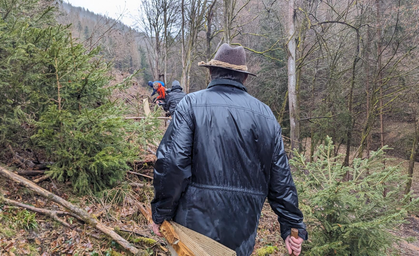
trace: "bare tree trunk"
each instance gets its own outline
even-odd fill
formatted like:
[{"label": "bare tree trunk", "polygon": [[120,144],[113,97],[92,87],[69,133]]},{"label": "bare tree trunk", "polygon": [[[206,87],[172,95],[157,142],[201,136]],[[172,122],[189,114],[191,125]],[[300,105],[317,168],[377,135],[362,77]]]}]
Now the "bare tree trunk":
[{"label": "bare tree trunk", "polygon": [[224,38],[226,43],[229,44],[230,44],[231,32],[230,19],[231,21],[231,14],[232,10],[231,9],[232,1],[235,1],[233,0],[224,0]]},{"label": "bare tree trunk", "polygon": [[371,42],[370,33],[370,28],[368,25],[367,31],[367,35],[366,39],[367,41],[367,45],[365,50],[366,80],[365,82],[366,86],[365,90],[366,94],[366,119],[363,131],[362,132],[360,145],[357,154],[357,158],[362,158],[364,149],[365,147],[367,155],[368,159],[370,155],[371,131],[373,126],[375,122],[375,117],[374,108],[371,103],[375,97],[375,93],[374,90],[370,90],[370,84],[371,78],[370,73],[369,54]]},{"label": "bare tree trunk", "polygon": [[[370,113],[371,109],[371,101],[370,96],[371,98],[370,83],[371,78],[370,75],[369,55],[371,41],[370,38],[370,28],[368,25],[367,30],[367,41],[366,60],[366,74],[367,72],[366,79],[367,79],[366,83],[367,103],[366,102],[367,110],[367,121],[369,120],[372,113]],[[372,133],[368,132],[366,140],[366,146],[367,158],[371,157],[370,156],[371,138],[371,134]]]},{"label": "bare tree trunk", "polygon": [[158,80],[160,76],[159,60],[160,52],[160,44],[159,40],[160,40],[159,36],[156,35],[155,42],[155,70],[154,79],[156,79]]},{"label": "bare tree trunk", "polygon": [[385,142],[384,139],[384,130],[383,109],[383,90],[382,85],[383,87],[382,79],[383,75],[382,74],[382,35],[381,14],[381,0],[376,0],[377,18],[377,34],[378,38],[377,45],[377,54],[378,58],[377,65],[378,78],[377,80],[380,93],[379,106],[380,110],[379,114],[380,118],[380,137],[381,147],[384,147]]},{"label": "bare tree trunk", "polygon": [[[210,61],[211,57],[211,51],[212,31],[212,24],[214,15],[214,11],[213,10],[217,1],[218,0],[214,0],[208,9],[207,16],[206,18],[207,20],[206,42],[206,60],[207,62]],[[210,79],[209,72],[208,74],[207,72],[206,85],[208,85],[210,81]]]},{"label": "bare tree trunk", "polygon": [[294,0],[289,0],[288,25],[289,26],[288,33],[289,40],[288,41],[288,89],[289,103],[290,125],[290,134],[291,146],[290,159],[292,156],[292,151],[299,148],[299,114],[299,110],[297,102],[296,79],[296,65],[295,58],[296,52],[295,29],[295,17]]},{"label": "bare tree trunk", "polygon": [[185,86],[186,84],[186,75],[185,68],[186,64],[185,49],[185,15],[184,0],[182,0],[181,3],[181,17],[182,15],[181,22],[181,50],[182,66],[181,85],[185,90],[186,93],[189,93],[189,91],[187,91]]},{"label": "bare tree trunk", "polygon": [[409,193],[411,189],[413,176],[415,161],[416,156],[418,156],[419,154],[419,120],[417,119],[415,123],[415,135],[414,140],[412,146],[411,153],[409,161],[409,165],[407,173],[409,178],[407,182],[405,190],[405,194],[407,194]]},{"label": "bare tree trunk", "polygon": [[164,77],[162,81],[166,84],[167,70],[167,64],[168,46],[168,17],[167,11],[168,13],[168,7],[167,0],[164,0],[163,6],[164,5],[163,11],[164,21],[164,73]]},{"label": "bare tree trunk", "polygon": [[[310,117],[314,116],[313,115],[313,109],[315,106],[315,94],[314,92],[316,87],[317,77],[318,73],[319,59],[317,59],[315,68],[315,72],[314,77],[312,82],[311,95],[311,100]],[[316,142],[314,138],[315,133],[313,124],[310,124],[310,135],[311,139],[310,148],[310,162],[313,162],[313,158],[316,144]]]},{"label": "bare tree trunk", "polygon": [[195,45],[198,39],[198,35],[205,20],[205,16],[207,12],[207,0],[195,0],[190,2],[187,20],[188,20],[187,29],[188,29],[186,37],[184,33],[185,27],[185,13],[186,12],[182,11],[182,37],[183,35],[182,44],[182,52],[183,50],[182,59],[182,75],[181,80],[185,88],[185,92],[189,94],[190,88],[190,72],[195,51]]},{"label": "bare tree trunk", "polygon": [[355,56],[352,66],[352,77],[349,95],[348,100],[348,110],[350,117],[349,123],[350,127],[348,127],[347,135],[346,152],[345,159],[343,165],[345,166],[349,166],[350,148],[352,140],[352,134],[355,121],[354,119],[353,110],[353,91],[355,87],[356,71],[356,66],[360,58],[359,59],[360,47],[360,37],[359,30],[356,30],[357,42]]}]

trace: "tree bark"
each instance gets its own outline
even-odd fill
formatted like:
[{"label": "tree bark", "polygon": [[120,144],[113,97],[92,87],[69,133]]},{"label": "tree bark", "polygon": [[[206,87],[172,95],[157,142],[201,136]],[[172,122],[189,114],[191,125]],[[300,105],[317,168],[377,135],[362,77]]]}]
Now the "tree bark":
[{"label": "tree bark", "polygon": [[383,87],[382,79],[383,75],[382,74],[382,35],[381,14],[381,0],[376,0],[377,22],[377,34],[378,38],[377,43],[377,54],[378,58],[377,65],[377,71],[378,77],[377,81],[379,89],[380,94],[379,105],[380,109],[379,113],[380,121],[380,137],[381,147],[384,147],[385,142],[384,137],[384,129],[383,108],[383,90],[382,85]]},{"label": "tree bark", "polygon": [[224,38],[226,43],[229,44],[230,44],[231,33],[231,27],[230,23],[231,17],[231,11],[232,0],[224,0]]},{"label": "tree bark", "polygon": [[295,30],[295,17],[294,0],[289,0],[288,27],[289,25],[288,34],[289,39],[288,42],[288,88],[289,104],[290,126],[290,134],[291,146],[290,159],[292,156],[292,151],[299,148],[299,108],[297,102],[296,79],[296,66],[295,57],[296,53]]},{"label": "tree bark", "polygon": [[411,189],[413,176],[415,161],[416,156],[419,155],[419,120],[416,120],[415,125],[415,135],[414,140],[412,146],[409,162],[408,171],[407,170],[408,178],[409,178],[407,182],[405,190],[405,194],[407,194],[409,193]]},{"label": "tree bark", "polygon": [[182,0],[181,3],[181,17],[182,15],[181,22],[181,52],[182,70],[181,81],[181,85],[185,90],[186,93],[189,93],[189,91],[187,91],[185,86],[186,84],[186,74],[184,70],[185,70],[186,63],[185,48],[185,15],[184,0]]},{"label": "tree bark", "polygon": [[110,237],[119,244],[125,249],[136,255],[149,255],[145,252],[141,251],[134,247],[127,241],[115,232],[110,228],[105,226],[101,222],[94,218],[90,216],[87,212],[56,195],[48,191],[28,180],[0,166],[0,173],[1,175],[26,187],[40,195],[48,199],[61,205],[67,209],[81,218],[85,222],[95,228],[101,231]]},{"label": "tree bark", "polygon": [[[211,57],[211,42],[213,37],[212,34],[212,25],[214,14],[214,8],[217,1],[218,0],[214,0],[210,6],[209,6],[206,18],[207,20],[206,42],[206,60],[207,62],[210,61]],[[210,77],[209,72],[207,72],[206,83],[206,85],[208,85],[210,81]]]},{"label": "tree bark", "polygon": [[374,93],[370,89],[370,79],[371,81],[370,73],[369,54],[371,42],[370,37],[370,28],[368,25],[367,30],[367,34],[366,39],[367,43],[365,51],[365,65],[366,79],[365,83],[366,87],[365,86],[366,98],[366,119],[363,131],[362,130],[361,141],[358,151],[357,157],[362,159],[364,149],[366,149],[367,157],[368,159],[370,155],[371,134],[370,132],[372,128],[374,121],[373,123],[374,117],[373,119],[374,114],[372,111],[373,109],[371,105],[372,99]]},{"label": "tree bark", "polygon": [[348,123],[349,123],[350,127],[348,127],[347,135],[346,152],[345,159],[343,165],[345,166],[349,166],[350,148],[352,140],[352,135],[353,129],[355,122],[353,111],[353,91],[355,87],[356,71],[356,66],[360,58],[359,59],[360,47],[360,39],[359,30],[356,30],[357,42],[355,55],[352,66],[352,76],[349,95],[348,100],[348,110],[350,119]]}]

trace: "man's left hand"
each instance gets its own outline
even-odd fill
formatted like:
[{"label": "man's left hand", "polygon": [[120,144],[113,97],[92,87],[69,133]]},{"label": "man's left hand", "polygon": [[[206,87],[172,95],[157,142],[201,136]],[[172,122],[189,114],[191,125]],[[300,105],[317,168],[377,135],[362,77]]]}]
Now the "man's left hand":
[{"label": "man's left hand", "polygon": [[161,234],[159,229],[160,229],[161,224],[156,224],[153,222],[152,221],[151,227],[152,231],[158,236],[162,237],[163,235]]},{"label": "man's left hand", "polygon": [[298,237],[298,239],[290,236],[288,236],[285,241],[286,247],[290,255],[292,254],[296,256],[300,255],[301,251],[301,246],[304,240],[302,238]]}]

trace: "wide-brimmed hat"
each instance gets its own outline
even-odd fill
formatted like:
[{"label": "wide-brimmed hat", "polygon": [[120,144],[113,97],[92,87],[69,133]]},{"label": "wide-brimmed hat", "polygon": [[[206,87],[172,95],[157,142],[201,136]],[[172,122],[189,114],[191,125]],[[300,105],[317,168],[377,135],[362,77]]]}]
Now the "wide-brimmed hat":
[{"label": "wide-brimmed hat", "polygon": [[242,46],[236,47],[232,47],[226,43],[221,45],[213,59],[206,63],[202,61],[198,63],[198,66],[203,67],[216,67],[231,70],[256,76],[255,74],[248,72],[248,68],[246,65],[246,56],[244,48]]}]

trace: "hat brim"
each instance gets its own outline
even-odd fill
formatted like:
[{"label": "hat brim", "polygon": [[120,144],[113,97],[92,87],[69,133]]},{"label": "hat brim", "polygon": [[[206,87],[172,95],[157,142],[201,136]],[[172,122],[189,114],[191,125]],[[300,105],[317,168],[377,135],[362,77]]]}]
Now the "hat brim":
[{"label": "hat brim", "polygon": [[236,69],[229,68],[216,65],[212,65],[205,63],[207,64],[198,64],[199,67],[204,67],[208,68],[213,67],[225,69],[234,71],[247,74],[257,77],[257,75],[250,72]]}]

